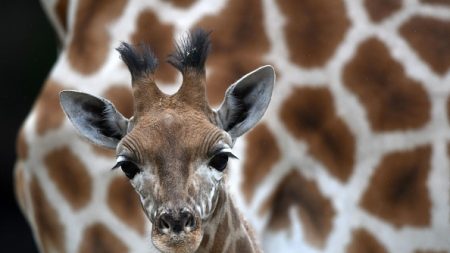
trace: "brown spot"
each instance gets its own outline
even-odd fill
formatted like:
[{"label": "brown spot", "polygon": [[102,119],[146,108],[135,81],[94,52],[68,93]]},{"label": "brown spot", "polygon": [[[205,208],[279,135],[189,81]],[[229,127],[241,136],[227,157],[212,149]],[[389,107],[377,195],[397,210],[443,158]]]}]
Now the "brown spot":
[{"label": "brown spot", "polygon": [[261,57],[269,50],[270,45],[263,26],[263,15],[261,2],[257,0],[242,1],[240,0],[230,0],[222,11],[215,16],[207,16],[194,26],[214,31],[211,37],[213,48],[213,52],[208,60],[208,67],[212,67],[207,80],[207,94],[209,102],[213,105],[218,105],[223,99],[224,94],[228,86],[250,71],[260,66],[263,62]]},{"label": "brown spot", "polygon": [[21,209],[24,213],[28,211],[26,197],[25,198],[25,193],[27,192],[26,188],[27,188],[24,172],[23,162],[17,161],[14,170],[14,182],[15,196]]},{"label": "brown spot", "polygon": [[295,63],[304,67],[318,67],[324,65],[334,53],[337,47],[344,37],[345,33],[351,24],[346,15],[346,10],[342,1],[315,0],[295,1],[288,1],[278,0],[281,10],[286,16],[287,21],[284,30],[290,54],[290,59]]},{"label": "brown spot", "polygon": [[104,225],[100,223],[96,223],[87,228],[85,232],[81,241],[82,243],[79,250],[79,253],[93,252],[100,253],[119,253],[128,252],[128,247],[115,235]]},{"label": "brown spot", "polygon": [[378,131],[383,131],[402,130],[422,127],[427,123],[430,117],[430,103],[426,92],[422,86],[417,82],[407,77],[401,64],[396,61],[391,57],[387,48],[382,42],[375,38],[371,38],[361,44],[356,53],[354,58],[348,63],[344,70],[343,78],[345,84],[350,90],[358,95],[360,101],[364,106],[367,112],[370,124],[373,130]]},{"label": "brown spot", "polygon": [[302,227],[307,241],[312,245],[319,248],[323,248],[330,232],[332,228],[332,221],[335,214],[331,201],[322,195],[315,182],[310,181],[304,178],[296,171],[292,171],[280,182],[273,195],[267,201],[261,211],[264,213],[268,211],[267,208],[271,211],[268,225],[271,230],[280,230],[289,227],[291,223],[289,219],[289,211],[294,205],[297,209],[303,226]]},{"label": "brown spot", "polygon": [[440,20],[428,17],[414,16],[407,22],[401,26],[400,31],[401,35],[405,37],[407,41],[419,56],[428,63],[433,70],[442,75],[448,71],[450,66],[450,21]]},{"label": "brown spot", "polygon": [[16,151],[18,159],[20,159],[25,160],[28,156],[28,149],[29,149],[25,136],[25,130],[23,125],[19,131],[16,141]]},{"label": "brown spot", "polygon": [[352,241],[347,247],[347,253],[360,253],[364,252],[369,253],[387,253],[387,251],[382,244],[379,243],[375,237],[366,230],[364,229],[357,229],[352,232],[352,237],[353,237]]},{"label": "brown spot", "polygon": [[364,3],[368,13],[371,20],[375,22],[379,22],[393,14],[395,12],[401,9],[402,5],[402,0],[365,0]]},{"label": "brown spot", "polygon": [[103,97],[104,97],[112,102],[118,111],[128,118],[132,117],[134,113],[133,102],[133,96],[131,90],[131,84],[129,88],[125,86],[112,85],[104,94]]},{"label": "brown spot", "polygon": [[56,149],[46,155],[45,160],[44,160],[48,170],[49,175],[58,188],[69,203],[74,209],[79,209],[87,205],[91,197],[92,185],[91,178],[85,167],[77,157],[66,147]]},{"label": "brown spot", "polygon": [[67,31],[68,30],[67,23],[68,4],[68,0],[59,0],[55,6],[53,7],[55,8],[54,10],[56,14],[57,18],[63,29],[63,30]]},{"label": "brown spot", "polygon": [[247,238],[242,238],[237,241],[236,240],[234,252],[253,252],[252,246],[251,245]]},{"label": "brown spot", "polygon": [[178,7],[183,8],[187,8],[189,7],[197,1],[195,0],[166,0],[175,6]]},{"label": "brown spot", "polygon": [[225,212],[224,216],[225,215],[224,219],[219,224],[215,234],[213,244],[211,249],[210,252],[221,252],[224,247],[226,239],[229,235],[230,231],[228,226],[229,220],[228,221],[229,217]]},{"label": "brown spot", "polygon": [[431,203],[426,183],[430,167],[431,146],[423,146],[412,150],[395,152],[388,154],[382,159],[370,181],[368,188],[361,200],[360,205],[372,214],[389,222],[398,227],[409,225],[409,226],[424,227],[430,224],[430,213]]},{"label": "brown spot", "polygon": [[108,53],[109,49],[110,36],[108,30],[108,25],[117,17],[121,14],[127,1],[125,0],[98,0],[94,1],[86,0],[82,0],[78,3],[78,7],[75,16],[75,23],[73,33],[73,37],[68,49],[68,58],[72,66],[77,70],[84,74],[91,74],[98,70],[104,62]]},{"label": "brown spot", "polygon": [[[131,39],[134,44],[145,43],[149,44],[158,59],[164,61],[173,49],[173,35],[174,29],[172,25],[161,22],[152,10],[142,11],[137,20],[136,29],[135,33],[131,37]],[[175,81],[177,72],[171,65],[162,63],[159,66],[156,73],[156,78],[164,82],[170,83]]]},{"label": "brown spot", "polygon": [[42,189],[39,182],[38,182],[37,178],[33,177],[30,183],[30,189],[31,199],[33,207],[34,213],[34,217],[36,224],[37,233],[40,240],[43,252],[65,252],[64,243],[65,231],[59,220],[59,215],[56,210],[52,207],[46,198],[45,194]]},{"label": "brown spot", "polygon": [[245,154],[246,154],[244,164],[244,179],[242,183],[243,191],[247,201],[251,199],[258,183],[260,183],[267,175],[274,164],[280,159],[281,153],[275,138],[268,128],[265,124],[259,124],[246,136],[247,140],[247,144]]},{"label": "brown spot", "polygon": [[281,118],[289,131],[298,139],[304,139],[307,143],[311,154],[317,159],[322,162],[332,175],[337,177],[340,181],[347,181],[353,170],[355,147],[355,142],[354,137],[342,119],[339,118],[334,109],[333,99],[331,94],[327,88],[298,88],[293,91],[291,96],[282,104]]},{"label": "brown spot", "polygon": [[445,5],[450,5],[450,1],[448,0],[420,0],[420,2],[427,4],[427,3],[430,4]]},{"label": "brown spot", "polygon": [[138,196],[128,181],[124,176],[120,176],[115,178],[111,183],[109,187],[108,193],[108,204],[114,214],[120,218],[123,221],[141,234],[145,235],[147,220],[144,214],[139,201]]},{"label": "brown spot", "polygon": [[65,88],[57,82],[48,79],[45,85],[39,96],[35,105],[35,109],[37,114],[36,125],[36,130],[39,135],[44,135],[47,131],[58,128],[64,122],[65,116],[61,108],[59,100],[59,93]]}]

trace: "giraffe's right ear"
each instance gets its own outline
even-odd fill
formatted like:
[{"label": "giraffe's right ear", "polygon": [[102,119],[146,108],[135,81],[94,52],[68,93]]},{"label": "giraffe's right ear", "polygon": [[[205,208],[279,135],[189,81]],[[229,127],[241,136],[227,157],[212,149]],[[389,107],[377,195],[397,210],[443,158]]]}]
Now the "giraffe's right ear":
[{"label": "giraffe's right ear", "polygon": [[87,94],[82,92],[65,90],[60,93],[60,103],[65,113],[71,122],[80,134],[95,144],[99,145],[106,148],[115,149],[120,140],[126,135],[128,126],[128,119],[118,112],[112,103],[106,99]]}]

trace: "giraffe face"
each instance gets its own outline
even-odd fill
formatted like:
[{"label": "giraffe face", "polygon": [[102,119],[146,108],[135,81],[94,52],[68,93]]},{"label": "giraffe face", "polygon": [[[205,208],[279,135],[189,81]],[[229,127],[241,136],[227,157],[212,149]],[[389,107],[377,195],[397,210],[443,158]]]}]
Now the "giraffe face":
[{"label": "giraffe face", "polygon": [[196,250],[202,239],[203,229],[208,223],[216,208],[220,193],[224,188],[224,181],[228,159],[234,156],[231,152],[232,140],[229,134],[214,124],[204,115],[195,111],[191,112],[183,110],[167,109],[159,113],[147,115],[137,121],[132,130],[122,138],[117,147],[117,166],[120,166],[134,188],[139,195],[144,212],[152,223],[152,243],[163,252],[192,252]]},{"label": "giraffe face", "polygon": [[224,182],[228,158],[233,157],[231,149],[236,139],[249,130],[261,119],[267,108],[271,97],[275,76],[272,66],[261,67],[246,75],[228,88],[223,103],[217,111],[211,109],[207,103],[205,87],[206,77],[204,65],[209,48],[209,34],[198,29],[179,45],[169,62],[183,74],[183,84],[176,94],[166,95],[157,88],[153,76],[158,61],[147,47],[136,48],[124,43],[118,50],[131,73],[134,102],[134,116],[130,119],[123,117],[108,100],[76,91],[62,91],[60,98],[63,109],[79,133],[95,144],[116,150],[117,160],[116,168],[121,168],[140,197],[143,209],[152,224],[152,243],[163,252],[195,252],[202,241],[204,227],[215,225],[209,222],[216,213],[221,211],[218,207],[225,190]]}]

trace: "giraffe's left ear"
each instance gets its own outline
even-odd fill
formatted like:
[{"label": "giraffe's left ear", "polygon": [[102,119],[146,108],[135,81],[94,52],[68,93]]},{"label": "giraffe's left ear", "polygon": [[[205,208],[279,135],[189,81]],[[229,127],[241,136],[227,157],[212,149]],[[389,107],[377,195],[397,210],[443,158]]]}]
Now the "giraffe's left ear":
[{"label": "giraffe's left ear", "polygon": [[225,95],[225,98],[218,112],[218,116],[223,129],[229,133],[233,140],[240,136],[255,126],[265,113],[271,99],[273,87],[275,79],[275,73],[272,66],[267,65],[259,68],[249,73],[228,88]]},{"label": "giraffe's left ear", "polygon": [[63,109],[71,122],[80,134],[95,144],[99,145],[106,148],[115,149],[120,140],[126,135],[128,126],[128,120],[123,115],[119,113],[111,102],[103,98],[98,97],[81,92],[75,91],[66,91],[68,90],[60,92],[60,102]]}]

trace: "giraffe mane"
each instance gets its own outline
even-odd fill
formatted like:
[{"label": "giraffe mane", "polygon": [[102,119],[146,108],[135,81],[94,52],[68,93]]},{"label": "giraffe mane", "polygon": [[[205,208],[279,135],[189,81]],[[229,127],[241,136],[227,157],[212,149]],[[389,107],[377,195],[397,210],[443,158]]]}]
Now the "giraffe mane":
[{"label": "giraffe mane", "polygon": [[191,68],[203,72],[204,70],[205,63],[211,47],[211,44],[209,36],[211,32],[210,31],[206,31],[200,28],[196,28],[190,33],[181,38],[178,43],[175,44],[175,52],[170,55],[167,61],[181,72],[184,74],[188,68]]}]

